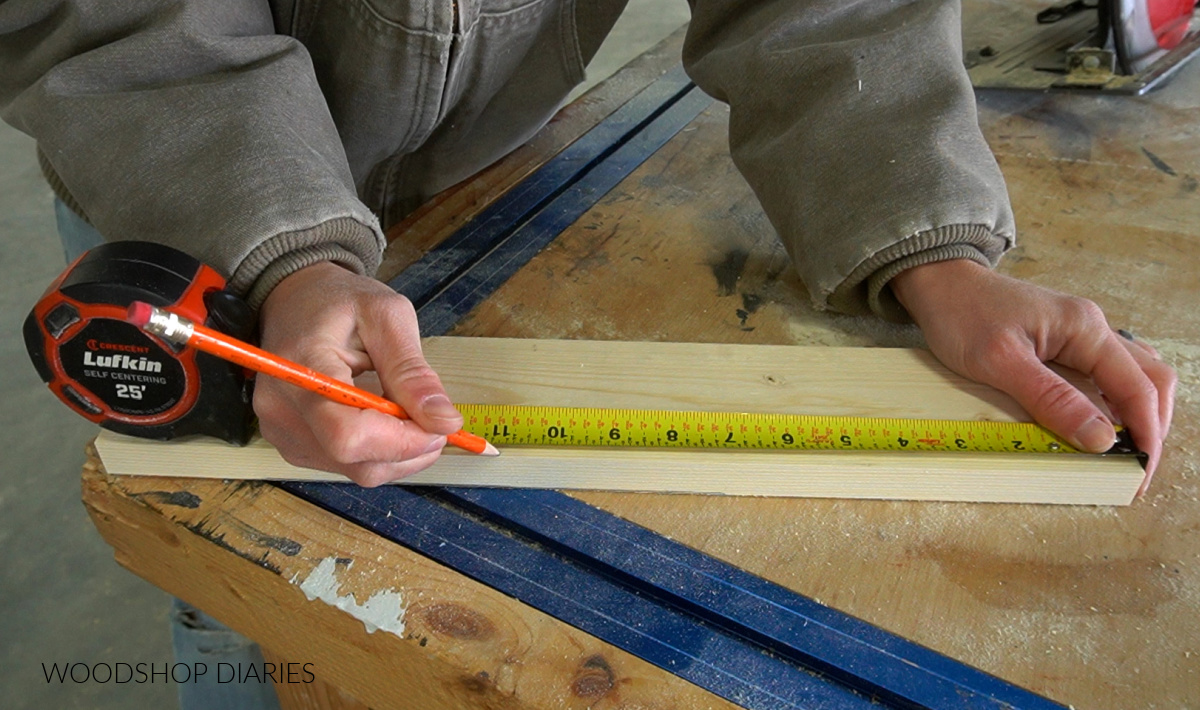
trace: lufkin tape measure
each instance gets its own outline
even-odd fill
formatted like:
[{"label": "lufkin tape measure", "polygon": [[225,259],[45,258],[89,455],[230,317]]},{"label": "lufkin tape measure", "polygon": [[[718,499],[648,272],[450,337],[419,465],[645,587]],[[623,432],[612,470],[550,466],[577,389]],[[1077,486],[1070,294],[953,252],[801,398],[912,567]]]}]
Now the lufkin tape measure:
[{"label": "lufkin tape measure", "polygon": [[85,253],[51,284],[26,319],[23,332],[27,350],[41,378],[64,404],[84,417],[116,432],[161,440],[199,433],[243,445],[254,431],[251,391],[252,381],[240,368],[213,356],[158,339],[125,321],[127,307],[135,300],[159,306],[245,340],[255,326],[250,308],[224,289],[225,281],[217,272],[193,258],[170,247],[146,242],[117,242],[104,244]]},{"label": "lufkin tape measure", "polygon": [[[1048,453],[1081,453],[1037,423],[968,421],[685,411],[459,404],[466,430],[489,440],[493,445],[738,449]],[[1109,454],[1138,454],[1124,429]]]}]

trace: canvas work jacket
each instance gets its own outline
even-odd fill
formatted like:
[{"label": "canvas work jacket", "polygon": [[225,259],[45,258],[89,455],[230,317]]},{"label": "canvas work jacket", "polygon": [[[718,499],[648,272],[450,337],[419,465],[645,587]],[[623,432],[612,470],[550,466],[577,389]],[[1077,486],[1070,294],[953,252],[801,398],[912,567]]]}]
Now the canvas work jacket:
[{"label": "canvas work jacket", "polygon": [[[217,4],[193,0],[8,0],[0,4],[0,110],[5,121],[36,138],[44,171],[58,195],[110,240],[150,240],[180,248],[225,273],[232,288],[257,306],[282,278],[307,265],[328,259],[363,274],[375,274],[385,244],[382,232],[433,194],[467,177],[529,139],[559,107],[620,12],[624,0],[241,0]],[[904,319],[886,283],[905,267],[963,257],[992,266],[1014,240],[1013,221],[1002,176],[978,128],[973,92],[961,62],[960,10],[955,0],[868,1],[818,0],[694,0],[682,61],[700,88],[730,106],[731,156],[753,188],[819,307]]]}]

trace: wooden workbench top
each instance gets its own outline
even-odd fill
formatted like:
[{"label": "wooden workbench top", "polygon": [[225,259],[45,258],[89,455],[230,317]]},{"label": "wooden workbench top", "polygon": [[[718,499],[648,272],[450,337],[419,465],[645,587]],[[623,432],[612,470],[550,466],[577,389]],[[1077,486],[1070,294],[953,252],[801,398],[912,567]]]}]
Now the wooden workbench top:
[{"label": "wooden workbench top", "polygon": [[[1001,271],[1096,300],[1112,322],[1156,346],[1181,375],[1176,416],[1159,472],[1146,497],[1125,508],[575,493],[577,497],[756,574],[1037,692],[1078,708],[1200,707],[1200,336],[1200,64],[1192,64],[1162,90],[1145,98],[1020,94],[982,94],[979,118],[1009,183],[1021,244],[1003,260]],[[321,677],[373,707],[730,707],[727,703],[525,606],[264,484],[112,478],[93,466],[84,475],[84,500],[123,564],[264,643],[277,656],[316,662]],[[461,323],[453,335],[909,347],[922,343],[916,329],[817,312],[759,207],[726,153],[727,110],[715,103]],[[392,276],[675,60],[679,37],[569,108],[536,141],[472,181],[445,193],[402,226],[407,238],[389,248],[382,277]],[[363,605],[371,595],[392,591],[407,605],[402,632],[366,634],[359,614],[307,599],[300,585],[324,564],[338,570],[336,593]]]}]

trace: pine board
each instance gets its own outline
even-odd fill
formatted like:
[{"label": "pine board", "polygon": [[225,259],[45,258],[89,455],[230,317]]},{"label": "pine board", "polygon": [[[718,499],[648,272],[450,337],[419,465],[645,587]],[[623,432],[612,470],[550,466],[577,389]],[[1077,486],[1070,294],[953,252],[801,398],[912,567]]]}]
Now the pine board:
[{"label": "pine board", "polygon": [[[426,355],[456,402],[609,407],[1009,421],[1028,421],[1018,406],[1000,392],[949,373],[925,351],[893,348],[809,348],[785,346],[444,337],[425,340]],[[1060,455],[963,454],[871,452],[694,451],[544,447],[505,449],[501,457],[490,459],[448,451],[433,467],[403,482],[418,485],[466,485],[741,495],[1122,505],[1130,503],[1141,480],[1141,468],[1130,458]],[[129,475],[174,475],[228,479],[343,480],[340,476],[292,467],[261,439],[242,449],[209,439],[153,443],[104,431],[95,444],[108,472]]]}]

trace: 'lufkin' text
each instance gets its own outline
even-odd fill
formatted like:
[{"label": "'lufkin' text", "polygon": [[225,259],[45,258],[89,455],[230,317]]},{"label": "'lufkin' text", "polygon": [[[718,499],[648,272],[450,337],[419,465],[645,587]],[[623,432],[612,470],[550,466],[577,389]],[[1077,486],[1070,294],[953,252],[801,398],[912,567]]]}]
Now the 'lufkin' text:
[{"label": "'lufkin' text", "polygon": [[116,355],[96,356],[90,351],[85,351],[83,365],[88,366],[143,372],[157,373],[162,371],[162,363],[157,361],[148,359],[144,357],[133,358],[125,354]]}]

